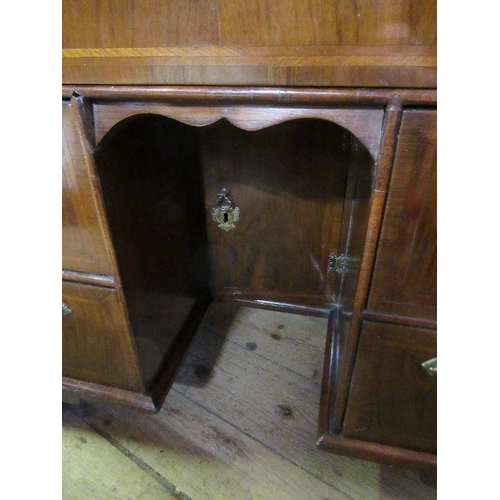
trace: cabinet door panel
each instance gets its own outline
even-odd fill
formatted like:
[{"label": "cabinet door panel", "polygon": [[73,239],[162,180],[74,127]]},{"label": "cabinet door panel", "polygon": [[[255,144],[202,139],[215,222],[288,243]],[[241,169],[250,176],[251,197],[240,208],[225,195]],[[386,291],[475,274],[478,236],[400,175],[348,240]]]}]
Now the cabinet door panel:
[{"label": "cabinet door panel", "polygon": [[[201,130],[200,141],[205,184],[207,237],[210,251],[210,264],[213,274],[213,288],[217,294],[268,301],[297,302],[322,307],[331,300],[331,293],[327,286],[326,270],[330,253],[337,253],[349,156],[348,146],[342,147],[343,141],[349,144],[350,136],[340,127],[331,123],[312,119],[291,121],[260,130],[248,132],[222,121]],[[225,233],[213,222],[210,208],[217,199],[220,187],[230,188],[232,198],[242,212],[235,230]]]},{"label": "cabinet door panel", "polygon": [[437,375],[431,376],[420,364],[436,356],[436,333],[432,330],[364,321],[349,396],[343,430],[343,436],[434,453],[436,448]]},{"label": "cabinet door panel", "polygon": [[63,321],[62,326],[63,376],[79,380],[130,390],[141,390],[141,384],[134,350],[127,323],[119,304],[116,290],[92,286],[70,283],[63,283],[63,305]]},{"label": "cabinet door panel", "polygon": [[90,152],[86,151],[79,128],[74,119],[74,112],[71,108],[71,104],[63,101],[62,110],[63,115],[62,140],[62,200],[63,204],[62,215],[63,228],[62,232],[63,268],[73,270],[97,274],[112,274],[111,258],[106,247],[106,229],[104,217],[99,210],[96,189],[94,185]]},{"label": "cabinet door panel", "polygon": [[436,209],[437,185],[436,160],[436,112],[432,110],[409,110],[404,112],[382,229],[368,305],[369,310],[383,313],[436,320],[437,297],[436,290],[437,245],[436,238],[437,232]]}]

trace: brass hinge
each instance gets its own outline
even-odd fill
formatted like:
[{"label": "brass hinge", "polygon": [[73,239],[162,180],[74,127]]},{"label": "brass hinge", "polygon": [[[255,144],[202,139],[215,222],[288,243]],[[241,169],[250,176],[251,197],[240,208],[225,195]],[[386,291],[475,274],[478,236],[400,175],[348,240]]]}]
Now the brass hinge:
[{"label": "brass hinge", "polygon": [[330,273],[334,272],[340,275],[344,275],[348,269],[348,265],[352,263],[352,258],[346,254],[337,255],[333,253],[329,255],[327,270],[329,274]]}]

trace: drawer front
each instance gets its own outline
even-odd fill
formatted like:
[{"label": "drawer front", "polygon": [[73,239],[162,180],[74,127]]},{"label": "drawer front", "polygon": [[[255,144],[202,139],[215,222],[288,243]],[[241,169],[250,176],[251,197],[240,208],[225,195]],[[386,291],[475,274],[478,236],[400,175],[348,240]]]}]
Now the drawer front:
[{"label": "drawer front", "polygon": [[139,391],[141,386],[136,357],[127,322],[119,303],[116,290],[99,287],[63,282],[63,311],[62,330],[63,376],[79,380],[126,389]]},{"label": "drawer front", "polygon": [[437,298],[436,288],[437,244],[436,200],[437,192],[436,155],[436,112],[432,110],[410,110],[404,112],[390,185],[368,305],[369,310],[383,313],[436,320]]},{"label": "drawer front", "polygon": [[436,448],[437,375],[432,376],[421,366],[422,362],[436,357],[436,332],[432,330],[364,321],[349,396],[343,428],[343,436],[427,452],[435,453]]},{"label": "drawer front", "polygon": [[62,234],[63,268],[67,269],[96,274],[112,274],[112,261],[107,249],[112,247],[107,242],[107,231],[105,218],[100,211],[97,190],[92,168],[92,158],[86,147],[77,123],[75,110],[69,102],[63,102],[62,109],[63,118],[62,137],[62,192],[63,198],[62,219],[63,225]]}]

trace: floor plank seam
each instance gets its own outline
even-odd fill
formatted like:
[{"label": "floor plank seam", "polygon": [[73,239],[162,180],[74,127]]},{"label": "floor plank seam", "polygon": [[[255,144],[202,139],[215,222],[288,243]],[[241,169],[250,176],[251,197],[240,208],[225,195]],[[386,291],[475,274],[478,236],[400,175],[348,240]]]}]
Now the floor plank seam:
[{"label": "floor plank seam", "polygon": [[183,492],[170,481],[158,472],[143,460],[135,455],[111,435],[93,423],[86,421],[87,425],[98,434],[145,472],[162,486],[170,493],[182,500],[194,500]]},{"label": "floor plank seam", "polygon": [[[301,377],[310,382],[314,383],[316,386],[321,387],[321,383],[312,379],[301,373],[297,372],[292,369],[273,360],[255,351],[252,351],[253,354],[258,356],[292,373]],[[241,349],[246,352],[249,350],[237,342],[227,338],[225,335],[220,334],[216,332],[212,332],[221,338],[223,338],[233,344],[237,346]],[[322,373],[321,371],[318,373]]]},{"label": "floor plank seam", "polygon": [[210,414],[218,418],[228,425],[235,429],[242,434],[263,446],[268,450],[274,453],[284,460],[285,460],[292,464],[329,487],[333,488],[333,489],[351,500],[357,500],[339,489],[335,484],[330,482],[308,470],[283,455],[277,450],[268,446],[267,444],[261,441],[254,436],[241,429],[231,422],[225,419],[211,409],[204,406],[197,401],[190,398],[173,387],[171,390],[174,391],[187,400],[206,411]]}]

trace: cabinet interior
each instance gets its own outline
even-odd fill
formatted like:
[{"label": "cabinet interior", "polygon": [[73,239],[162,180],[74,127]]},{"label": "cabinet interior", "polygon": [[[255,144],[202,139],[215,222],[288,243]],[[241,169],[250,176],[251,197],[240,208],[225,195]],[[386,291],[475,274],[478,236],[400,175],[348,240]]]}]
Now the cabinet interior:
[{"label": "cabinet interior", "polygon": [[[337,350],[341,351],[347,332],[367,226],[375,161],[363,144],[349,131],[333,122],[311,118],[293,120],[252,131],[240,129],[224,119],[202,127],[191,126],[167,117],[153,114],[140,114],[122,120],[106,134],[95,149],[94,155],[123,286],[145,380],[151,386],[160,372],[167,353],[190,320],[194,310],[205,307],[209,300],[236,300],[248,305],[272,307],[302,314],[328,315],[336,311]],[[230,198],[241,212],[233,230],[223,231],[213,219],[212,210],[217,204],[219,191],[224,187],[230,190]],[[349,256],[345,268],[328,269],[332,254]]]}]

